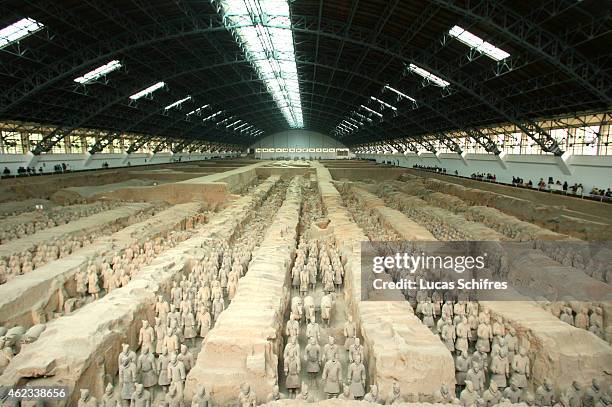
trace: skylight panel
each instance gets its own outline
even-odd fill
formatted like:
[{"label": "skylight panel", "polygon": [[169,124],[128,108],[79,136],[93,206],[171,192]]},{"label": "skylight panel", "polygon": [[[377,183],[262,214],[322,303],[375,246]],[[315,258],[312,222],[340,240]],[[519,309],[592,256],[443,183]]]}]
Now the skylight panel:
[{"label": "skylight panel", "polygon": [[204,122],[211,120],[215,117],[224,112],[221,110],[220,110],[216,112],[203,119]]},{"label": "skylight panel", "polygon": [[243,128],[244,126],[248,126],[248,123],[244,123],[234,128],[233,130],[236,131]]},{"label": "skylight panel", "polygon": [[351,117],[348,117],[348,120],[358,125],[364,126],[363,125],[365,124]]},{"label": "skylight panel", "polygon": [[226,24],[230,26],[237,26],[234,30],[238,35],[239,41],[244,48],[246,56],[253,66],[271,94],[291,128],[303,128],[303,118],[293,38],[292,34],[288,0],[221,0]]},{"label": "skylight panel", "polygon": [[219,125],[221,125],[225,123],[234,118],[234,116],[230,116],[226,118],[217,123]]},{"label": "skylight panel", "polygon": [[409,64],[408,70],[417,74],[436,85],[436,86],[443,87],[450,85],[450,83],[436,76],[428,71],[413,64]]},{"label": "skylight panel", "polygon": [[360,107],[371,113],[376,115],[382,118],[383,116],[382,114],[374,110],[367,107],[368,106],[360,105]]},{"label": "skylight panel", "polygon": [[75,82],[82,84],[87,84],[92,82],[102,77],[103,77],[109,73],[121,68],[122,64],[117,60],[113,60],[81,76],[74,79],[74,83]]},{"label": "skylight panel", "polygon": [[24,18],[0,30],[0,49],[1,49],[26,37],[42,29],[45,25],[31,18]]},{"label": "skylight panel", "polygon": [[346,120],[344,120],[340,123],[347,125],[350,128],[359,129],[357,128],[359,127],[354,124]]},{"label": "skylight panel", "polygon": [[180,99],[169,105],[164,108],[166,110],[168,110],[173,108],[179,106],[186,101],[191,100],[191,96],[188,95],[187,97]]},{"label": "skylight panel", "polygon": [[389,90],[393,92],[400,97],[405,98],[413,102],[415,102],[417,101],[413,98],[394,88],[389,86],[390,85],[385,85],[385,87],[384,88]]},{"label": "skylight panel", "polygon": [[356,115],[361,118],[370,122],[371,124],[372,120],[372,119],[359,113],[360,112],[354,112],[355,114]]},{"label": "skylight panel", "polygon": [[396,107],[389,104],[373,96],[371,96],[371,99],[381,104],[382,105],[395,111],[397,111],[397,109]]},{"label": "skylight panel", "polygon": [[510,56],[510,54],[504,51],[488,42],[485,41],[479,37],[472,33],[456,25],[449,30],[449,35],[457,39],[461,42],[478,51],[486,55],[496,61],[500,61]]},{"label": "skylight panel", "polygon": [[206,104],[187,113],[186,116],[189,116],[195,114],[200,114],[203,109],[205,109],[211,105],[207,104]]},{"label": "skylight panel", "polygon": [[133,100],[137,100],[141,98],[151,94],[157,90],[164,87],[166,82],[160,81],[130,96],[129,98]]}]

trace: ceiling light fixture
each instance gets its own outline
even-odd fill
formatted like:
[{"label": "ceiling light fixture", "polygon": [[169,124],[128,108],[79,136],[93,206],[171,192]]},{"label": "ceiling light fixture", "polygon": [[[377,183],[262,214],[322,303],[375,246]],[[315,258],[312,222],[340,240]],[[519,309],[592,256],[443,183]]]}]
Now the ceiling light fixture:
[{"label": "ceiling light fixture", "polygon": [[303,128],[303,118],[299,85],[295,55],[293,33],[291,24],[289,4],[287,0],[221,0],[220,5],[226,26],[234,32],[239,43],[245,52],[245,56],[251,63],[277,104],[291,128]]}]

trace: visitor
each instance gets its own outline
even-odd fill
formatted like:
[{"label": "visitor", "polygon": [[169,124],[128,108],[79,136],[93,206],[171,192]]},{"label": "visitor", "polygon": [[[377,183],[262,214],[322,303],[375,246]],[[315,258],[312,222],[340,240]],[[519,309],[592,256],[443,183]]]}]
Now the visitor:
[{"label": "visitor", "polygon": [[578,186],[577,182],[576,184],[575,182],[573,186],[571,186],[571,192],[574,194],[578,193],[577,192]]},{"label": "visitor", "polygon": [[533,184],[531,180],[530,179],[526,185],[527,187],[532,188],[533,186]]},{"label": "visitor", "polygon": [[568,190],[568,185],[567,181],[564,181],[562,188],[563,191],[567,192]]},{"label": "visitor", "polygon": [[9,176],[11,172],[9,168],[5,166],[4,170],[3,171],[3,175],[5,176]]},{"label": "visitor", "polygon": [[540,177],[540,181],[538,183],[538,189],[540,190],[544,190],[546,187],[546,185],[542,177],[541,179]]}]

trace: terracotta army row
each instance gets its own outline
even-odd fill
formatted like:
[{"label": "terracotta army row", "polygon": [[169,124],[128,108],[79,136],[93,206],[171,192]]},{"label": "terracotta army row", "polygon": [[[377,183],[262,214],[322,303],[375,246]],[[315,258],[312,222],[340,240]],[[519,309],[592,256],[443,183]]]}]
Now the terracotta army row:
[{"label": "terracotta army row", "polygon": [[609,282],[612,277],[610,273],[610,250],[606,248],[600,250],[596,243],[588,242],[590,243],[580,242],[583,244],[578,244],[574,242],[569,244],[562,241],[542,241],[536,241],[536,247],[542,251],[549,257],[567,267],[573,267],[582,271],[597,280],[605,282]]},{"label": "terracotta army row", "polygon": [[185,232],[170,231],[166,236],[147,240],[142,244],[134,243],[120,254],[115,255],[109,264],[105,259],[100,263],[90,260],[85,267],[75,274],[74,278],[77,296],[69,297],[63,289],[59,312],[65,314],[73,311],[89,301],[98,299],[101,295],[106,294],[117,288],[127,285],[140,268],[150,263],[157,255],[187,238]]},{"label": "terracotta army row", "polygon": [[[264,207],[243,227],[244,233],[238,234],[230,249],[228,242],[220,241],[207,242],[205,247],[206,255],[192,265],[188,273],[172,285],[167,299],[160,295],[154,307],[156,316],[154,326],[147,320],[143,321],[139,334],[139,356],[125,344],[118,358],[119,371],[118,392],[116,396],[111,385],[104,398],[116,398],[123,405],[149,405],[147,399],[156,400],[155,390],[159,387],[165,392],[164,402],[171,406],[183,405],[183,389],[186,375],[193,365],[194,359],[189,349],[194,346],[196,337],[205,337],[225,308],[226,297],[232,296],[239,278],[245,274],[253,250],[262,238],[269,223],[266,219],[272,217],[281,203],[284,195],[280,188],[267,199],[270,206]],[[108,262],[97,263],[91,262],[75,278],[78,293],[83,296],[92,295],[94,299],[102,293],[127,284],[135,272],[167,247],[174,245],[185,238],[185,233],[173,233],[166,237],[146,241],[142,245],[134,244]],[[192,405],[209,405],[203,388],[199,394],[202,402],[198,404],[195,398]],[[86,393],[82,399],[86,404],[92,397]],[[197,220],[190,224],[188,219],[186,227],[190,229]],[[117,284],[112,282],[118,276],[122,276]]]},{"label": "terracotta army row", "polygon": [[125,404],[131,400],[137,383],[142,385],[145,389],[151,393],[151,397],[155,399],[155,390],[158,385],[166,393],[176,393],[176,397],[183,398],[184,383],[187,374],[193,366],[194,360],[186,345],[182,345],[179,353],[169,352],[167,347],[163,346],[161,354],[156,358],[147,345],[141,346],[140,356],[136,356],[135,352],[131,351],[128,345],[124,343],[122,352],[118,355],[119,377],[119,383],[121,398]]},{"label": "terracotta army row", "polygon": [[10,256],[8,260],[0,259],[0,283],[3,283],[18,275],[26,274],[50,262],[66,256],[72,252],[90,244],[97,238],[114,232],[113,227],[107,227],[95,232],[74,234],[63,238],[54,238],[51,242],[38,245],[32,251],[26,250],[20,253],[15,253]]},{"label": "terracotta army row", "polygon": [[[488,407],[505,402],[515,403],[523,402],[529,405],[551,406],[557,402],[561,403],[565,394],[573,394],[579,390],[579,383],[574,383],[571,388],[557,398],[553,389],[553,384],[547,380],[537,390],[535,395],[528,391],[531,374],[530,360],[527,353],[527,348],[521,345],[515,329],[499,316],[494,317],[486,310],[481,311],[478,303],[474,301],[447,301],[442,303],[439,296],[434,296],[434,303],[429,297],[418,303],[416,313],[422,317],[424,323],[438,333],[442,341],[455,356],[456,383],[459,389],[464,389],[461,393],[461,403],[465,406],[474,404]],[[596,378],[589,393],[599,393],[601,385]],[[567,398],[575,401],[571,407],[582,407],[575,396]],[[470,355],[470,347],[476,348]],[[589,407],[594,405],[587,401]],[[440,318],[434,323],[436,316]]]},{"label": "terracotta army row", "polygon": [[[456,354],[455,363],[457,384],[460,388],[464,386],[466,381],[470,381],[475,392],[485,391],[485,385],[488,377],[498,388],[503,390],[511,384],[520,389],[527,388],[530,375],[530,361],[527,355],[527,349],[520,346],[516,331],[512,326],[504,322],[500,316],[492,317],[487,310],[480,311],[478,302],[472,301],[461,301],[453,302],[449,300],[440,305],[440,298],[436,297],[435,306],[429,297],[418,303],[416,313],[421,316],[425,325],[438,333],[442,341],[452,353]],[[441,316],[434,326],[434,319],[437,315]],[[469,350],[472,346],[476,350],[470,355]]]},{"label": "terracotta army row", "polygon": [[[303,369],[310,378],[310,386],[317,386],[317,379],[320,373],[324,392],[330,397],[336,397],[341,391],[343,369],[339,357],[340,349],[333,336],[329,336],[327,342],[322,348],[319,344],[320,334],[317,323],[312,320],[306,328],[307,344],[302,352],[292,326],[286,326],[289,333],[288,340],[283,353],[285,380],[285,386],[294,397],[301,387],[300,378]],[[345,349],[348,354],[349,365],[347,369],[346,377],[353,396],[358,399],[365,395],[366,371],[362,361],[364,356],[364,349],[358,338],[351,338],[346,341]],[[302,360],[306,365],[302,366]]]},{"label": "terracotta army row", "polygon": [[[119,373],[118,387],[119,395],[114,396],[123,405],[150,406],[157,397],[156,389],[161,388],[164,406],[184,406],[183,396],[184,382],[187,374],[196,362],[189,348],[194,348],[196,337],[205,337],[224,307],[223,292],[219,281],[212,278],[217,276],[224,258],[231,258],[231,251],[227,243],[218,241],[210,244],[208,252],[202,260],[194,263],[189,273],[173,283],[167,300],[161,294],[153,308],[156,314],[154,327],[146,320],[142,321],[138,342],[141,353],[137,356],[126,343],[118,357]],[[202,387],[192,400],[192,406],[210,406],[210,398]],[[111,386],[107,392],[110,396],[114,393]],[[212,315],[209,311],[211,306],[216,310]],[[221,303],[221,308],[217,310],[215,303]]]},{"label": "terracotta army row", "polygon": [[[104,397],[110,400],[100,405],[149,406],[158,398],[163,399],[164,406],[184,406],[183,397],[184,383],[187,374],[195,364],[195,358],[189,348],[195,346],[194,339],[198,333],[207,332],[210,326],[200,331],[192,311],[197,301],[194,296],[196,277],[190,272],[189,277],[185,276],[179,282],[175,282],[170,292],[170,302],[160,295],[154,307],[156,326],[151,326],[148,320],[143,320],[138,336],[139,356],[124,343],[121,352],[118,356],[119,375],[118,380],[118,395],[114,391],[112,385],[108,386]],[[195,396],[191,406],[210,406],[210,399],[203,388]],[[163,393],[161,397],[156,394],[159,387]],[[180,309],[175,309],[175,300],[179,305]],[[213,256],[218,256],[215,251]]]},{"label": "terracotta army row", "polygon": [[[56,315],[46,316],[47,319],[71,312],[90,301],[98,299],[101,295],[106,294],[117,288],[127,285],[140,268],[148,264],[158,255],[167,249],[175,246],[189,237],[193,232],[172,230],[163,235],[145,240],[142,244],[135,242],[121,252],[117,252],[110,262],[105,260],[98,262],[91,261],[74,275],[77,296],[71,298],[65,289],[60,289],[60,298],[59,305]],[[187,220],[193,226],[203,218],[200,213]]]},{"label": "terracotta army row", "polygon": [[12,222],[8,219],[0,223],[0,244],[4,244],[12,240],[22,238],[40,231],[49,228],[75,221],[83,217],[89,216],[112,209],[120,204],[119,202],[107,202],[105,201],[83,206],[79,205],[53,208],[45,211],[38,210],[32,214],[30,221],[25,222],[20,219],[19,222]]},{"label": "terracotta army row", "polygon": [[354,198],[347,192],[343,193],[344,202],[356,222],[363,230],[368,237],[370,241],[376,242],[400,240],[400,237],[391,229],[382,227],[377,217],[364,210]]},{"label": "terracotta army row", "polygon": [[[91,395],[89,389],[81,389],[79,399],[77,403],[77,407],[121,407],[125,406],[136,407],[148,407],[155,406],[156,397],[153,395],[152,391],[147,389],[143,383],[135,383],[131,384],[126,388],[124,383],[120,383],[121,389],[118,395],[113,385],[110,382],[106,387],[104,393],[99,401]],[[162,398],[162,405],[165,407],[185,407],[184,396],[179,392],[180,386],[176,382],[172,382],[168,387],[167,391]],[[201,386],[192,398],[190,407],[212,407],[211,399],[205,388]],[[126,366],[124,370],[126,372],[126,376],[131,377],[131,367]],[[129,398],[126,394],[130,391]],[[179,361],[176,366],[180,366]]]},{"label": "terracotta army row", "polygon": [[[208,252],[204,258],[193,265],[190,273],[178,283],[174,283],[170,293],[170,304],[160,298],[156,305],[156,323],[178,328],[178,333],[182,330],[184,340],[198,335],[204,339],[225,308],[225,299],[231,300],[236,292],[238,281],[246,273],[253,251],[258,243],[262,240],[270,219],[282,202],[282,188],[277,188],[269,196],[256,217],[252,217],[241,229],[245,232],[232,241],[231,249],[228,242],[224,241],[209,242],[206,248]],[[245,384],[241,388],[238,398],[240,405],[256,406],[256,398],[249,386]],[[192,401],[192,406],[209,406],[210,400],[202,388]],[[195,310],[195,319],[189,316]],[[178,384],[176,392],[183,389]],[[156,327],[154,332],[163,331]],[[167,394],[172,394],[171,388]],[[176,404],[169,403],[169,407]]]},{"label": "terracotta army row", "polygon": [[320,243],[318,240],[311,240],[308,244],[302,239],[297,247],[295,261],[291,272],[292,286],[299,291],[302,296],[306,296],[308,292],[314,290],[318,280],[322,283],[323,291],[327,294],[333,293],[343,284],[344,274],[344,269],[339,255],[337,251],[332,245],[327,242]]},{"label": "terracotta army row", "polygon": [[569,301],[559,301],[551,302],[549,301],[539,302],[543,308],[551,313],[564,322],[578,328],[587,330],[597,336],[609,342],[612,341],[611,333],[609,329],[604,329],[604,321],[603,308],[598,304],[592,304],[587,302]]},{"label": "terracotta army row", "polygon": [[[112,234],[126,226],[125,222],[123,223],[116,223],[95,231],[76,233],[62,237],[56,237],[47,242],[37,245],[31,250],[25,250],[20,253],[13,253],[8,259],[0,258],[0,284],[4,283],[15,276],[25,274],[50,262],[67,256],[79,249],[93,243],[98,237]],[[127,224],[135,223],[148,217],[157,209],[153,208],[153,209],[130,216]]]},{"label": "terracotta army row", "polygon": [[593,379],[590,387],[584,392],[578,382],[574,381],[566,391],[557,396],[552,383],[547,379],[536,390],[535,394],[525,390],[521,390],[513,384],[504,390],[499,389],[494,380],[485,391],[477,391],[471,380],[466,380],[465,387],[460,396],[460,402],[464,407],[477,406],[488,407],[520,403],[530,406],[559,407],[606,407],[612,405],[612,387],[606,392],[602,387],[601,382],[597,379]]}]

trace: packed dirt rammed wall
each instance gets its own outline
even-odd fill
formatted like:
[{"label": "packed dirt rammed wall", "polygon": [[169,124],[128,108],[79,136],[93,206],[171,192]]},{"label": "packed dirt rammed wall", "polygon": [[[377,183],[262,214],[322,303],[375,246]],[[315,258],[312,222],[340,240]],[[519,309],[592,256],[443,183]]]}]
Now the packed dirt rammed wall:
[{"label": "packed dirt rammed wall", "polygon": [[392,389],[393,381],[398,381],[405,397],[413,397],[420,393],[432,395],[444,382],[452,387],[455,383],[454,363],[451,354],[438,338],[415,317],[409,303],[399,296],[397,301],[361,301],[361,269],[360,258],[361,242],[368,240],[359,227],[352,221],[343,204],[339,193],[332,183],[329,171],[321,166],[316,166],[317,176],[324,206],[338,246],[347,262],[345,266],[345,296],[348,304],[352,311],[365,346],[370,380],[377,384],[382,394],[388,394]]},{"label": "packed dirt rammed wall", "polygon": [[89,388],[96,397],[101,398],[108,375],[115,376],[118,369],[117,362],[122,343],[127,343],[133,348],[137,347],[138,335],[143,319],[153,320],[155,299],[158,294],[169,292],[173,282],[190,270],[190,263],[202,256],[202,249],[212,238],[227,239],[235,233],[251,210],[260,204],[279,177],[271,177],[256,188],[252,193],[237,200],[224,210],[216,215],[202,228],[202,232],[160,255],[149,265],[145,267],[125,286],[67,316],[51,321],[45,331],[36,342],[26,347],[13,359],[0,378],[0,385],[11,386],[28,384],[42,386],[60,383],[68,387],[70,398],[59,405],[76,405],[80,388]]},{"label": "packed dirt rammed wall", "polygon": [[249,383],[261,402],[270,393],[277,381],[277,373],[279,358],[283,348],[282,333],[285,314],[290,298],[289,276],[297,241],[297,227],[300,215],[302,179],[297,177],[290,182],[284,201],[267,232],[261,245],[254,254],[245,276],[240,279],[237,291],[230,304],[220,317],[206,338],[195,365],[186,379],[185,398],[189,400],[203,384],[214,396],[214,402],[219,405],[232,405],[237,403],[237,391],[242,383]]}]

